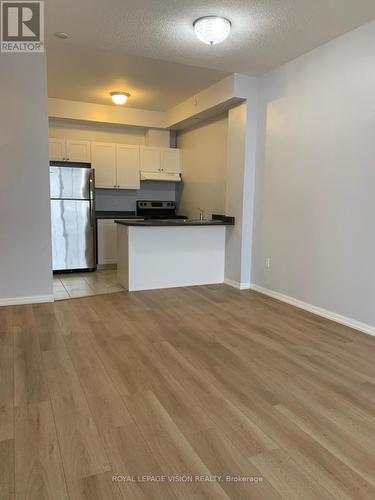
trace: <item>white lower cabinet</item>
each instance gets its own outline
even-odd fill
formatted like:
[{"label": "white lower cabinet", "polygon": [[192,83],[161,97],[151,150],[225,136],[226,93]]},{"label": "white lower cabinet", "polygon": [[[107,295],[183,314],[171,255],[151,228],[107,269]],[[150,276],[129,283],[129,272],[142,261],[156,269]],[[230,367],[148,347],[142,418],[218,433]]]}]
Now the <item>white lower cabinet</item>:
[{"label": "white lower cabinet", "polygon": [[114,221],[114,219],[98,219],[97,224],[98,257],[98,265],[101,266],[112,264],[117,264],[117,225]]}]

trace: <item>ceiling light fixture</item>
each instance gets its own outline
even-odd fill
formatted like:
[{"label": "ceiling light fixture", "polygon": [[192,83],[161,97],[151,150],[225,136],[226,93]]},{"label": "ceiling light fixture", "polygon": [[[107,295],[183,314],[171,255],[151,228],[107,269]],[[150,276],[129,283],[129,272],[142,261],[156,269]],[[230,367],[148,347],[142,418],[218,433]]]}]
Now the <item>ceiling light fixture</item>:
[{"label": "ceiling light fixture", "polygon": [[66,39],[70,38],[70,35],[68,33],[62,32],[56,32],[55,35],[55,37],[62,39]]},{"label": "ceiling light fixture", "polygon": [[229,34],[231,29],[231,22],[227,19],[222,17],[214,16],[206,16],[198,19],[194,21],[193,25],[196,35],[198,39],[207,44],[211,45],[223,42]]},{"label": "ceiling light fixture", "polygon": [[127,92],[113,91],[114,92],[110,92],[111,98],[112,96],[112,101],[117,105],[121,105],[125,104],[130,96],[131,95]]}]

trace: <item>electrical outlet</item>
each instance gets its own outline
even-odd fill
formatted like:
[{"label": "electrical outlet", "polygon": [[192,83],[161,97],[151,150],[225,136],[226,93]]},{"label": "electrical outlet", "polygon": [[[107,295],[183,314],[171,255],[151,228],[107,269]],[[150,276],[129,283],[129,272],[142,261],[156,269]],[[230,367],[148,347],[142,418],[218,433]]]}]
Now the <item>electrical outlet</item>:
[{"label": "electrical outlet", "polygon": [[265,260],[265,268],[268,269],[271,267],[271,257],[267,257]]}]

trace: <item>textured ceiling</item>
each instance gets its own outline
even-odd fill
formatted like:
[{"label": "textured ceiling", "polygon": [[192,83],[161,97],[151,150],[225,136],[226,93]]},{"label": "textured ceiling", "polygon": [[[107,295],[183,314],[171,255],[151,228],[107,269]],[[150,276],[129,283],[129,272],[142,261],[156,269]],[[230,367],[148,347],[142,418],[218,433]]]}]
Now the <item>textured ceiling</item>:
[{"label": "textured ceiling", "polygon": [[48,83],[48,90],[49,96],[72,100],[105,104],[111,104],[110,91],[121,90],[130,92],[131,96],[126,105],[128,107],[163,111],[175,105],[206,87],[225,77],[228,73],[164,61],[125,54],[117,51],[94,49],[74,45],[70,39],[47,49]]},{"label": "textured ceiling", "polygon": [[[107,102],[106,92],[121,84],[134,95],[127,106],[155,109],[165,109],[220,79],[226,74],[234,72],[256,75],[294,58],[362,24],[375,18],[375,0],[204,0],[105,0],[46,0],[46,23],[49,89],[50,96],[95,102]],[[223,44],[208,46],[196,40],[191,23],[198,17],[211,14],[223,15],[232,21],[232,33]],[[59,40],[53,37],[55,31],[67,31],[71,36],[70,40]]]}]

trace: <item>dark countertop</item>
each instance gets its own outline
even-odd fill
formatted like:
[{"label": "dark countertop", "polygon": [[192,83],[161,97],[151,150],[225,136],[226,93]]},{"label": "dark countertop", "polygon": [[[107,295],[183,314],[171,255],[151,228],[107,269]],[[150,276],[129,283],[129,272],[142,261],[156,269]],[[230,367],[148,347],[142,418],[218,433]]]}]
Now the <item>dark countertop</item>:
[{"label": "dark countertop", "polygon": [[187,220],[137,220],[132,221],[124,220],[115,220],[116,223],[128,226],[149,227],[178,227],[185,226],[183,227],[192,226],[223,226],[234,225],[231,223],[216,220],[203,221]]},{"label": "dark countertop", "polygon": [[96,211],[96,219],[118,219],[129,218],[142,219],[142,217],[138,216],[136,216],[135,211]]},{"label": "dark countertop", "polygon": [[115,220],[116,223],[129,226],[146,227],[175,227],[202,226],[233,226],[235,223],[234,217],[230,217],[213,215],[211,220],[198,220],[182,219],[160,220],[127,221],[121,220]]}]

